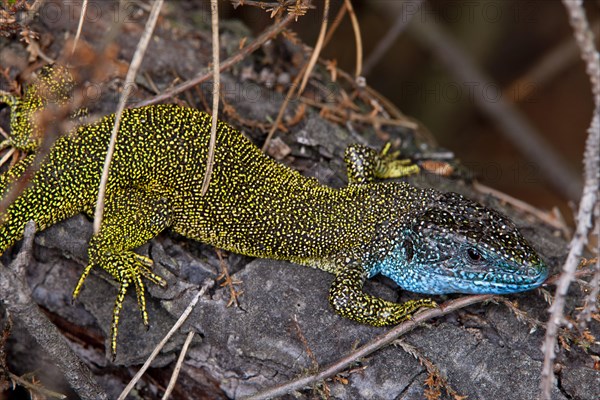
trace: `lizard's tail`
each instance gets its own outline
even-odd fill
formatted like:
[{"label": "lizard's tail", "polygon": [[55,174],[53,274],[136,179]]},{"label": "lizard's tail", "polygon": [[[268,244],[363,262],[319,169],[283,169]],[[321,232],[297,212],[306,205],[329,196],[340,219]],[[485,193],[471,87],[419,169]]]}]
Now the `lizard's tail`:
[{"label": "lizard's tail", "polygon": [[0,211],[4,210],[8,204],[4,204],[5,200],[9,194],[9,186],[20,178],[31,164],[34,162],[35,156],[34,154],[30,154],[16,164],[7,171],[0,176]]},{"label": "lizard's tail", "polygon": [[13,185],[25,172],[34,161],[36,155],[32,154],[26,157],[0,176],[0,255],[17,240],[21,237],[15,237],[15,228],[10,226],[11,222],[9,220],[7,211],[10,204],[19,195],[14,191],[19,191],[19,189]]}]

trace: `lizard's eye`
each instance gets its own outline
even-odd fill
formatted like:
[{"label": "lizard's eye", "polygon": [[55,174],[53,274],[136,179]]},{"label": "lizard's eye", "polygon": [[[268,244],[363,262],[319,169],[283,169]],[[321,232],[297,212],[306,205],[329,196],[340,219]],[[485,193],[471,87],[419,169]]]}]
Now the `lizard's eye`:
[{"label": "lizard's eye", "polygon": [[470,247],[472,248],[468,248],[466,252],[469,259],[474,262],[479,262],[483,260],[483,256],[480,253],[476,248]]}]

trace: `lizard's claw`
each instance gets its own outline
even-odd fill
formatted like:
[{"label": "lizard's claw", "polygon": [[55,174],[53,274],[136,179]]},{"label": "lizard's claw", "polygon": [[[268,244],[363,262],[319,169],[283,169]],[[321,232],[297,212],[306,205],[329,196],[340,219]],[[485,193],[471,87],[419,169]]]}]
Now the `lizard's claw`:
[{"label": "lizard's claw", "polygon": [[162,287],[166,287],[167,283],[165,279],[151,271],[153,263],[151,259],[132,252],[124,252],[117,254],[106,254],[94,264],[90,263],[84,270],[73,292],[73,300],[78,296],[82,288],[83,283],[89,274],[94,265],[98,265],[110,273],[119,283],[119,290],[114,304],[111,328],[111,333],[110,346],[113,359],[116,358],[118,330],[120,315],[128,288],[133,284],[135,288],[139,308],[141,313],[143,323],[147,328],[149,325],[149,319],[147,311],[146,303],[144,278]]}]

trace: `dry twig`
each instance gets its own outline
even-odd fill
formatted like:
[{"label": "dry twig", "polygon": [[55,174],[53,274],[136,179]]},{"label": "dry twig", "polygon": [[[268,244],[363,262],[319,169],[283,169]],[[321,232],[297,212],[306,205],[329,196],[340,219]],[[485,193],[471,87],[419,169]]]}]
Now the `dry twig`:
[{"label": "dry twig", "polygon": [[397,339],[393,344],[399,346],[407,353],[413,356],[419,363],[425,367],[428,373],[428,378],[424,381],[428,388],[424,392],[425,397],[428,399],[436,399],[441,398],[441,389],[444,389],[448,395],[455,399],[465,399],[467,396],[462,396],[449,384],[448,380],[434,363],[426,357],[414,346],[401,339]]},{"label": "dry twig", "polygon": [[259,400],[277,397],[308,386],[315,382],[326,379],[342,371],[352,365],[356,360],[367,356],[377,350],[391,343],[399,337],[417,327],[427,320],[445,315],[469,305],[487,301],[493,298],[493,295],[472,295],[453,300],[445,303],[438,308],[427,310],[419,313],[410,320],[404,322],[394,327],[387,332],[377,337],[370,342],[343,357],[332,364],[326,367],[319,372],[292,380],[283,384],[275,386],[245,398],[247,400]]},{"label": "dry twig", "polygon": [[294,95],[299,83],[301,79],[308,67],[308,64],[305,64],[294,80],[288,91],[284,100],[281,105],[277,116],[266,138],[262,148],[262,152],[267,152],[268,149],[273,136],[277,129],[280,125],[284,114],[288,104]]},{"label": "dry twig", "polygon": [[13,383],[13,385],[17,384],[27,389],[29,392],[31,399],[35,399],[40,398],[36,394],[42,395],[42,398],[48,397],[49,398],[65,399],[68,397],[61,393],[55,392],[47,389],[38,383],[32,380],[35,380],[31,377],[32,381],[8,372],[8,375]]},{"label": "dry twig", "polygon": [[324,5],[322,21],[321,27],[317,41],[306,68],[302,81],[298,90],[298,94],[301,95],[303,92],[314,67],[318,59],[323,46],[325,35],[327,30],[329,9],[330,7],[330,0],[325,0]]},{"label": "dry twig", "polygon": [[472,186],[476,190],[481,193],[490,195],[507,203],[511,204],[515,207],[535,217],[546,224],[564,233],[568,233],[569,229],[564,220],[553,215],[548,212],[541,210],[529,204],[522,200],[513,197],[496,189],[490,187],[482,184],[480,182],[474,181]]},{"label": "dry twig", "polygon": [[[569,245],[570,250],[563,268],[563,273],[558,283],[554,302],[550,310],[552,315],[549,320],[543,347],[544,353],[544,362],[540,381],[541,399],[550,400],[554,377],[555,344],[559,326],[562,325],[567,291],[573,279],[576,268],[591,229],[596,221],[596,228],[600,229],[598,222],[593,219],[600,217],[600,206],[598,202],[598,189],[599,185],[598,166],[600,162],[600,57],[594,43],[594,39],[581,0],[562,0],[568,12],[570,22],[590,79],[594,101],[595,109],[588,135],[584,156],[584,186],[580,201],[575,233]],[[596,298],[598,292],[600,259],[596,263],[596,276],[593,280],[597,286],[592,290]],[[587,304],[595,308],[596,299],[592,298]]]},{"label": "dry twig", "polygon": [[351,21],[355,37],[356,53],[356,58],[355,77],[358,78],[362,73],[362,66],[363,50],[361,34],[360,30],[360,26],[352,5],[351,0],[345,0],[344,3],[348,11]]},{"label": "dry twig", "polygon": [[205,283],[192,299],[182,314],[162,340],[158,343],[144,364],[124,389],[117,400],[124,400],[148,368],[167,342],[178,330],[193,310],[199,299],[203,295],[210,285],[209,283]]},{"label": "dry twig", "polygon": [[182,366],[186,354],[190,344],[194,336],[195,333],[192,329],[188,334],[184,343],[176,364],[172,375],[166,390],[161,400],[167,400],[172,392],[174,388]]},{"label": "dry twig", "polygon": [[216,143],[216,139],[218,119],[218,111],[220,88],[220,59],[218,12],[218,0],[211,0],[211,22],[212,38],[213,78],[213,98],[211,124],[210,139],[205,174],[200,194],[205,195],[208,189],[213,168]]},{"label": "dry twig", "polygon": [[78,44],[82,30],[83,25],[85,18],[89,1],[87,0],[83,0],[82,4],[82,8],[80,13],[80,17],[75,37],[73,43],[71,52],[71,56],[73,56]]},{"label": "dry twig", "polygon": [[57,329],[40,310],[32,298],[29,286],[24,282],[25,268],[30,262],[31,252],[35,230],[35,223],[31,221],[25,227],[23,244],[20,252],[8,269],[0,264],[0,291],[8,312],[15,318],[21,320],[29,333],[50,356],[58,366],[73,389],[81,398],[105,399],[109,398],[95,381],[89,369],[73,352],[64,338]]},{"label": "dry twig", "polygon": [[153,3],[151,12],[135,52],[124,83],[124,89],[122,94],[115,115],[115,120],[102,172],[94,216],[94,235],[99,232],[102,220],[104,207],[104,200],[111,162],[115,147],[122,114],[129,96],[132,90],[139,67],[142,61],[147,47],[158,18],[164,0],[158,0]]},{"label": "dry twig", "polygon": [[[225,71],[242,60],[250,54],[260,48],[266,42],[272,39],[284,29],[289,24],[295,19],[295,15],[289,14],[279,22],[273,25],[265,31],[253,41],[238,52],[223,62],[220,67],[220,72]],[[135,107],[139,107],[158,103],[167,100],[173,96],[208,80],[213,76],[212,71],[200,73],[195,77],[173,88],[166,91],[159,95],[135,104]]]},{"label": "dry twig", "polygon": [[347,7],[345,2],[341,7],[333,21],[330,28],[327,33],[325,37],[323,46],[326,47],[329,42],[333,36],[333,35],[339,26],[344,17],[347,12]]}]

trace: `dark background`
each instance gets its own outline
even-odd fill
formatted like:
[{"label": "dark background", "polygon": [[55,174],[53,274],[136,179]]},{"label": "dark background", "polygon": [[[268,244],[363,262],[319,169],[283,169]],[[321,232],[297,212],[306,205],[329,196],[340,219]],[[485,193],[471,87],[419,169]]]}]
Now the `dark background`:
[{"label": "dark background", "polygon": [[[593,108],[588,76],[577,51],[565,10],[561,2],[552,0],[486,0],[482,1],[436,0],[426,2],[429,9],[425,10],[423,4],[410,7],[400,0],[363,0],[352,2],[359,20],[363,42],[365,61],[403,11],[413,15],[413,22],[439,25],[469,56],[478,68],[491,79],[492,85],[486,86],[462,81],[454,76],[432,51],[415,40],[415,33],[410,27],[402,32],[382,58],[365,75],[368,84],[388,98],[404,113],[419,120],[429,129],[440,144],[454,152],[459,159],[474,172],[481,182],[544,209],[559,206],[566,220],[571,220],[573,203],[566,192],[549,185],[536,162],[525,157],[482,111],[473,102],[471,91],[484,90],[491,102],[500,97],[513,103],[573,171],[575,177],[581,181],[582,155]],[[322,52],[322,58],[337,60],[338,66],[351,73],[355,67],[355,43],[351,24],[346,16],[329,44]],[[221,11],[229,17],[239,17],[256,33],[272,23],[268,13],[252,7],[240,7],[236,10],[224,4]],[[318,0],[316,7],[292,26],[309,45],[316,43],[324,5]],[[600,1],[585,1],[589,19],[598,33]],[[343,1],[332,0],[329,19],[330,25]]]}]

